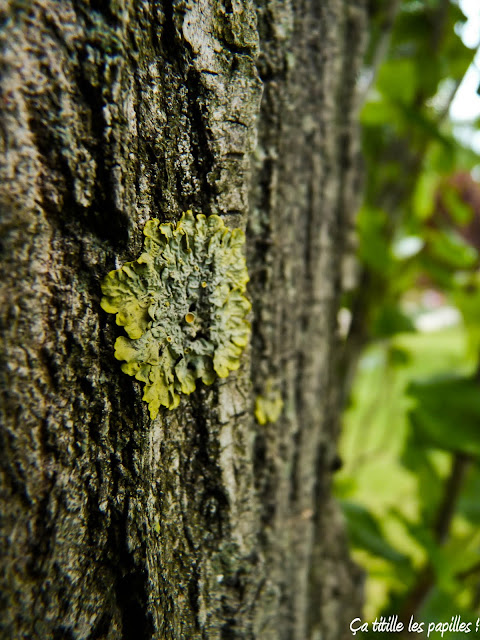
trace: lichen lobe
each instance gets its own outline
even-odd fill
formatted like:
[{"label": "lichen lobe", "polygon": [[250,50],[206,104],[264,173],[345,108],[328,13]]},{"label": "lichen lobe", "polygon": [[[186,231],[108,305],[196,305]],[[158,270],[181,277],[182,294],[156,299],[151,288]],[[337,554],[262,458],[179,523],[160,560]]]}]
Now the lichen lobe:
[{"label": "lichen lobe", "polygon": [[217,375],[222,378],[239,367],[241,354],[248,341],[250,326],[246,318],[251,306],[245,295],[248,274],[243,249],[245,235],[240,229],[229,230],[218,216],[195,215],[187,210],[177,224],[161,223],[157,218],[148,221],[144,229],[144,250],[137,260],[109,273],[102,283],[102,308],[109,313],[116,313],[116,323],[124,328],[128,336],[119,336],[115,343],[115,357],[122,362],[122,371],[145,383],[144,399],[148,404],[152,419],[156,417],[161,405],[173,410],[180,403],[180,393],[189,394],[195,390],[198,378],[206,384],[212,384]]}]

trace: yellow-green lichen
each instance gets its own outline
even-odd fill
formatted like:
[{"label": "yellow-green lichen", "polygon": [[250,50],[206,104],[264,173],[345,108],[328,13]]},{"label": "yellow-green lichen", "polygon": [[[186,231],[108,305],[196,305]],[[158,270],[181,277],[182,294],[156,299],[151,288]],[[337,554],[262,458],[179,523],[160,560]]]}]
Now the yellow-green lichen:
[{"label": "yellow-green lichen", "polygon": [[271,379],[269,377],[266,381],[265,386],[264,393],[256,397],[255,406],[255,416],[257,421],[260,425],[264,425],[270,422],[276,422],[282,413],[284,404],[280,391],[276,389]]},{"label": "yellow-green lichen", "polygon": [[109,273],[102,284],[102,308],[109,313],[115,313],[117,324],[124,327],[128,337],[118,336],[115,345],[115,357],[123,362],[122,371],[145,383],[144,400],[148,403],[151,417],[155,418],[161,405],[173,410],[180,403],[180,392],[190,395],[195,389],[199,378],[206,384],[211,384],[217,375],[222,378],[239,367],[241,353],[248,341],[250,326],[246,318],[251,305],[244,295],[248,278],[245,258],[243,254],[244,234],[240,229],[227,229],[219,216],[194,215],[188,210],[176,225],[152,219],[145,226],[144,251],[137,260]]}]

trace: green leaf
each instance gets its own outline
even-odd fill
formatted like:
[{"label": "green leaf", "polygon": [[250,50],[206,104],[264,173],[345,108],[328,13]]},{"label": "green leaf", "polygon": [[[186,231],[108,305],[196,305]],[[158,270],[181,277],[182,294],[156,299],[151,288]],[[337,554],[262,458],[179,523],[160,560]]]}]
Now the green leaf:
[{"label": "green leaf", "polygon": [[359,504],[345,501],[341,501],[341,506],[347,521],[347,529],[349,538],[352,545],[357,548],[365,550],[392,563],[408,563],[408,557],[394,549],[385,539],[377,522],[373,516],[366,508]]},{"label": "green leaf", "polygon": [[392,124],[398,116],[398,111],[396,106],[382,99],[380,100],[375,100],[367,102],[361,111],[360,120],[364,126],[376,126],[384,124]]},{"label": "green leaf", "polygon": [[[417,494],[421,506],[422,518],[424,522],[431,522],[436,514],[436,510],[444,489],[444,477],[439,472],[436,464],[435,466],[433,456],[439,452],[432,452],[428,447],[428,441],[423,440],[420,433],[411,430],[406,440],[404,450],[402,456],[402,462],[415,476],[417,483]],[[446,456],[449,454],[442,454]]]},{"label": "green leaf", "polygon": [[420,220],[424,220],[431,215],[434,202],[434,197],[439,178],[437,173],[428,171],[424,171],[417,182],[413,198],[414,211]]},{"label": "green leaf", "polygon": [[416,406],[409,415],[412,424],[418,435],[424,439],[430,446],[451,451],[457,451],[475,455],[480,455],[480,385],[475,379],[463,377],[454,377],[446,379],[437,380],[421,383],[412,383],[408,389],[408,393],[416,401]]},{"label": "green leaf", "polygon": [[452,296],[455,304],[462,314],[465,328],[467,333],[469,351],[477,359],[480,346],[480,325],[479,321],[480,315],[480,291],[477,273],[472,276],[467,278],[465,286],[460,286],[455,289]]},{"label": "green leaf", "polygon": [[410,58],[401,58],[384,62],[380,68],[378,75],[377,86],[381,93],[392,100],[405,103],[409,103],[413,100],[416,90],[417,77],[414,60]]},{"label": "green leaf", "polygon": [[[446,622],[450,622],[452,618],[457,615],[461,615],[461,621],[466,623],[471,622],[472,635],[475,635],[475,626],[477,615],[465,606],[465,600],[461,605],[450,591],[445,591],[435,586],[425,604],[421,610],[421,618],[435,624]],[[454,635],[447,632],[444,636],[444,640],[459,640],[466,637],[464,633]],[[432,633],[429,638],[441,638],[439,633]],[[424,636],[419,635],[420,639]],[[455,595],[458,595],[458,589]]]},{"label": "green leaf", "polygon": [[[404,367],[410,364],[412,359],[411,354],[408,350],[393,344],[389,346],[387,354],[387,360],[389,365],[393,367]],[[413,325],[412,328],[413,331]]]},{"label": "green leaf", "polygon": [[471,205],[461,199],[460,195],[457,190],[450,185],[447,185],[442,194],[446,206],[449,214],[455,222],[462,226],[464,226],[470,222],[473,216],[474,211]]},{"label": "green leaf", "polygon": [[373,321],[372,332],[373,336],[383,338],[392,336],[399,333],[416,331],[412,321],[403,313],[399,307],[391,303],[387,303],[380,308]]},{"label": "green leaf", "polygon": [[458,504],[459,513],[472,523],[476,525],[480,525],[480,502],[479,498],[480,494],[480,470],[477,464],[474,468],[473,466],[468,476]]},{"label": "green leaf", "polygon": [[452,230],[439,230],[435,229],[430,231],[428,235],[428,240],[427,249],[430,255],[437,260],[457,269],[468,269],[475,265],[478,259],[478,252],[470,245],[456,232]]},{"label": "green leaf", "polygon": [[386,232],[387,218],[385,213],[380,209],[368,207],[363,207],[358,214],[357,222],[357,226],[359,234],[359,254],[360,258],[363,262],[374,270],[380,272],[383,276],[387,272],[392,262],[392,258],[390,252],[386,239]]}]

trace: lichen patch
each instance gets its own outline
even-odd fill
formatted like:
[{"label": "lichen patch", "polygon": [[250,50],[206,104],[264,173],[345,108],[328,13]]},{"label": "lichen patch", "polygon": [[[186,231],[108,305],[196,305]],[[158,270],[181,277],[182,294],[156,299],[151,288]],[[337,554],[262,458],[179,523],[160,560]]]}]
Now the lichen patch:
[{"label": "lichen patch", "polygon": [[248,341],[250,326],[246,318],[251,306],[245,295],[248,276],[243,250],[245,237],[240,229],[229,230],[218,216],[195,215],[187,210],[177,224],[161,223],[157,218],[148,221],[144,229],[144,250],[137,260],[109,273],[102,283],[102,308],[109,313],[116,313],[116,323],[124,328],[128,336],[118,336],[115,345],[115,357],[124,363],[121,370],[145,384],[144,399],[148,404],[152,419],[156,417],[161,405],[173,410],[180,403],[180,393],[189,394],[195,390],[197,379],[211,385],[217,376],[223,378],[239,367],[241,354]]}]

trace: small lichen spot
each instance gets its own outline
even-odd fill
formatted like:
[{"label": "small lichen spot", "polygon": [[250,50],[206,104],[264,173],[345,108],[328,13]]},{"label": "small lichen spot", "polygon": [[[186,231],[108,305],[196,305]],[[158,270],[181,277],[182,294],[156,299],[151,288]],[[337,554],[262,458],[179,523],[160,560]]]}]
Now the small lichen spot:
[{"label": "small lichen spot", "polygon": [[109,273],[102,284],[103,296],[101,306],[107,312],[116,314],[116,323],[124,328],[129,337],[119,336],[115,344],[115,357],[123,362],[122,370],[145,384],[144,400],[148,403],[151,417],[155,419],[161,405],[173,410],[180,402],[180,393],[190,394],[194,391],[198,380],[211,385],[216,376],[223,377],[239,367],[241,354],[248,340],[251,327],[246,319],[251,305],[244,295],[248,278],[243,248],[245,237],[240,229],[227,229],[219,216],[194,215],[188,210],[176,225],[152,219],[145,226],[144,250],[137,260]]},{"label": "small lichen spot", "polygon": [[255,406],[255,416],[259,425],[264,425],[270,422],[272,423],[277,421],[283,410],[284,403],[280,391],[275,386],[271,378],[267,378],[264,388],[264,392],[256,397]]}]

